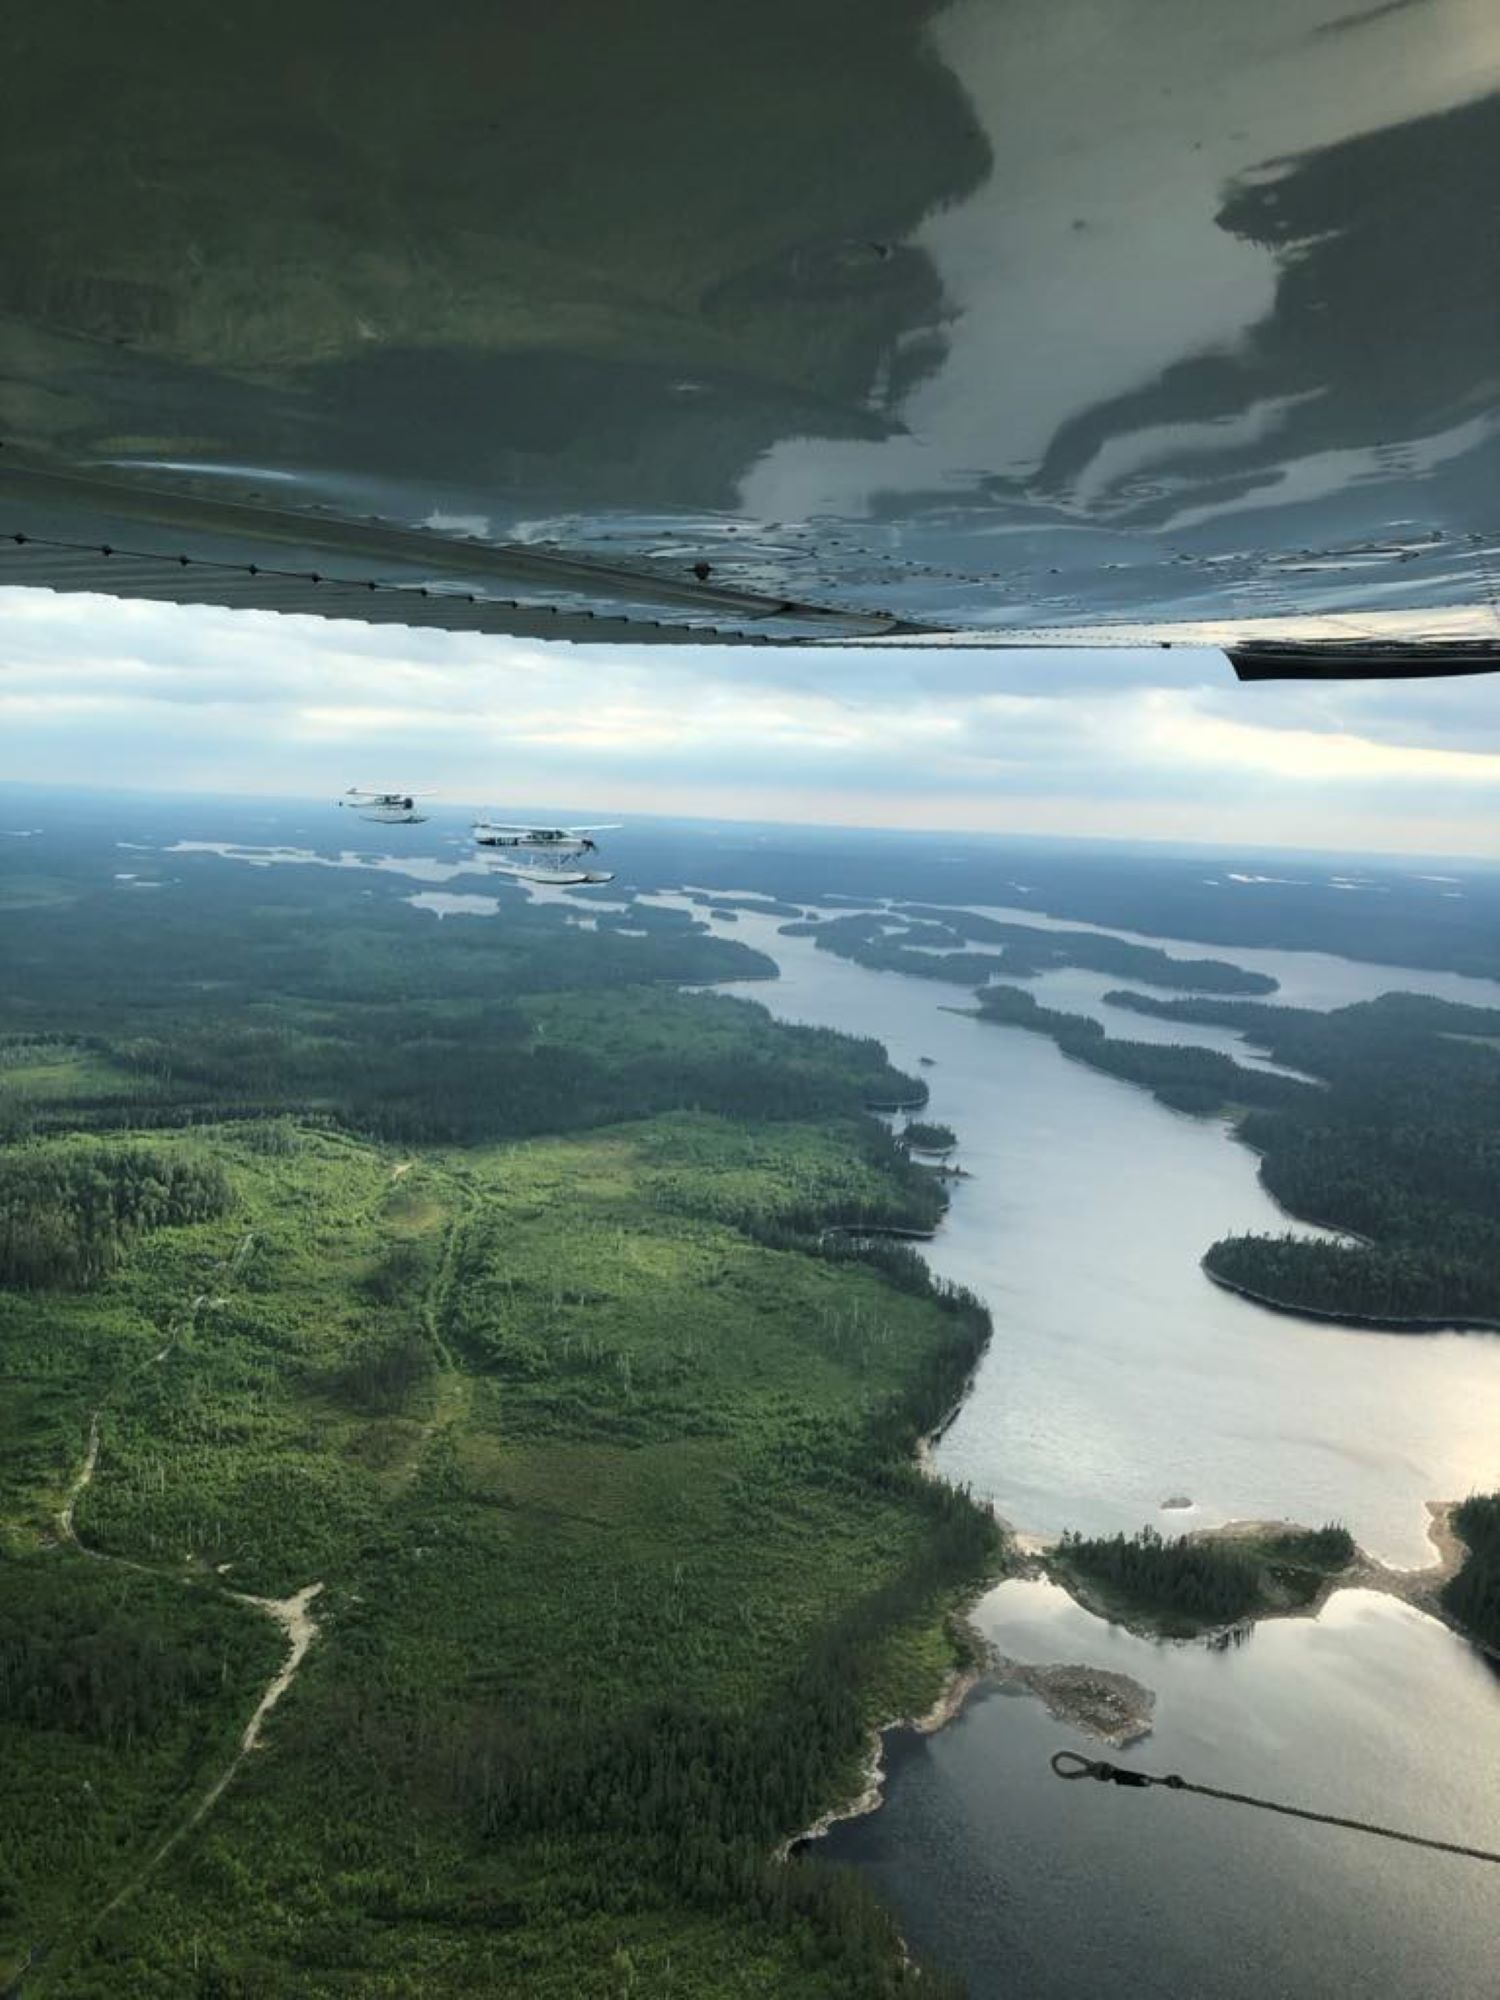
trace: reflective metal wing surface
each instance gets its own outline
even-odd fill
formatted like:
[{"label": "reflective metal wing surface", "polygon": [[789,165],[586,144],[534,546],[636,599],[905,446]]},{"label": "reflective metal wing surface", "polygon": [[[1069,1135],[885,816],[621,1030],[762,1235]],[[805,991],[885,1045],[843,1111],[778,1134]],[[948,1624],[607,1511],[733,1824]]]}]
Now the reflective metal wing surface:
[{"label": "reflective metal wing surface", "polygon": [[547,9],[316,0],[198,10],[60,0],[0,22],[1,148],[9,197],[0,214],[0,580],[493,632],[652,642],[1201,640],[1322,649],[1500,643],[1500,243],[1493,192],[1500,155],[1500,16],[1491,0],[1113,0],[911,3],[563,0]]}]

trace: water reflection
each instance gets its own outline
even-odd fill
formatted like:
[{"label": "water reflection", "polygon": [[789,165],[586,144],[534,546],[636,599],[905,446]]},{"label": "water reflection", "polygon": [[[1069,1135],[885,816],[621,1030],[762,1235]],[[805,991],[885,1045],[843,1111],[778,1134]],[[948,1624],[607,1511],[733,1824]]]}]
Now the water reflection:
[{"label": "water reflection", "polygon": [[1376,8],[1353,29],[1335,1],[1280,0],[1249,10],[1135,0],[1107,11],[1063,3],[1017,32],[1010,10],[962,0],[935,24],[936,43],[968,92],[995,161],[985,184],[918,230],[955,310],[945,360],[904,402],[902,434],[875,444],[793,438],[768,454],[746,482],[746,506],[769,517],[870,517],[866,543],[882,530],[974,577],[947,578],[945,603],[976,624],[1039,611],[1059,625],[1112,615],[1243,616],[1319,606],[1487,601],[1481,558],[1464,531],[1493,540],[1496,439],[1492,328],[1500,321],[1500,250],[1475,242],[1476,198],[1500,125],[1500,22],[1483,0],[1430,0],[1418,9]]},{"label": "water reflection", "polygon": [[[929,1255],[939,1274],[971,1287],[991,1304],[997,1332],[969,1398],[936,1450],[940,1469],[992,1500],[1010,1522],[1043,1534],[1129,1530],[1149,1521],[1196,1527],[1234,1518],[1342,1519],[1379,1559],[1412,1568],[1432,1561],[1425,1503],[1493,1484],[1500,1419],[1500,1340],[1447,1333],[1414,1339],[1310,1323],[1260,1310],[1206,1283],[1197,1262],[1218,1235],[1290,1226],[1257,1182],[1255,1158],[1219,1122],[1175,1115],[1135,1087],[1069,1061],[1046,1039],[945,1011],[967,997],[932,981],[870,971],[779,932],[779,920],[744,911],[736,935],[777,959],[782,978],[746,990],[778,1015],[879,1037],[900,1067],[927,1077],[932,1117],[955,1127],[968,1179],[953,1183],[950,1213]],[[1360,965],[1315,954],[1232,951],[1232,957],[1282,976],[1288,1002],[1328,1006],[1391,989],[1446,991],[1454,975]],[[1035,982],[1040,1000],[1094,1013],[1121,1030],[1098,996],[1112,981],[1068,969]],[[1193,1502],[1163,1518],[1164,1498]]]},{"label": "water reflection", "polygon": [[[800,8],[785,0],[695,12],[672,0],[621,10],[588,0],[514,24],[477,0],[450,6],[441,30],[394,3],[366,8],[356,47],[334,0],[197,25],[60,0],[0,38],[16,91],[0,154],[24,197],[0,224],[0,439],[73,470],[124,469],[175,535],[194,531],[165,490],[209,483],[216,499],[291,507],[307,526],[295,562],[311,566],[333,522],[386,521],[609,558],[683,587],[704,562],[712,586],[898,614],[939,625],[1060,627],[1199,619],[1229,629],[1295,613],[1403,613],[1436,631],[1491,604],[1484,571],[1499,549],[1494,329],[1500,322],[1500,247],[1486,219],[1500,124],[1500,18],[1488,0],[1348,8],[1345,0],[1134,0]],[[114,503],[72,495],[50,526],[87,521],[98,544]],[[625,588],[549,576],[554,591],[600,607]]]},{"label": "water reflection", "polygon": [[[1445,2000],[1492,1991],[1493,1885],[1482,1866],[1210,1802],[1056,1781],[1046,1761],[1060,1747],[1096,1756],[1099,1745],[1051,1716],[1030,1695],[972,1701],[958,1724],[934,1737],[891,1740],[885,1808],[836,1828],[823,1847],[829,1858],[859,1863],[893,1903],[914,1946],[967,1976],[973,2000],[1088,2000],[1112,1992],[1165,2000],[1200,1994],[1235,2000],[1312,2000],[1357,1991],[1378,2000]],[[1005,1583],[980,1606],[981,1629],[1009,1655],[1030,1661],[1084,1661],[1129,1675],[1157,1692],[1152,1735],[1123,1757],[1149,1769],[1490,1847],[1500,1846],[1500,1804],[1490,1777],[1500,1745],[1500,1690],[1487,1666],[1456,1636],[1392,1600],[1357,1591],[1337,1594],[1320,1615],[1261,1626],[1251,1647],[1157,1644],[1099,1624],[1049,1584]]]}]

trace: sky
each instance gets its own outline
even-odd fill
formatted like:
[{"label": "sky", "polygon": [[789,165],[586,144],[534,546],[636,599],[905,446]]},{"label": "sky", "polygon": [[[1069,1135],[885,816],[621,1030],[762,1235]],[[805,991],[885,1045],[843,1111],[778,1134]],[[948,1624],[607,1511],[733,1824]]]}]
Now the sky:
[{"label": "sky", "polygon": [[1425,683],[1240,686],[1219,653],[1156,650],[990,653],[968,649],[761,649],[577,647],[28,590],[0,590],[0,781],[330,798],[350,785],[414,789],[506,813],[561,809],[588,819],[632,813],[1170,841],[1500,858],[1500,677]]}]

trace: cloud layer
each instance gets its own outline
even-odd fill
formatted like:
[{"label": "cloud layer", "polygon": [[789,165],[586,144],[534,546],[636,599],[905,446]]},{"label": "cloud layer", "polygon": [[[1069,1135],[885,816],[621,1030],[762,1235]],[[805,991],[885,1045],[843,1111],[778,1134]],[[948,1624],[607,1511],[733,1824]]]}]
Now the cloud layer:
[{"label": "cloud layer", "polygon": [[563,647],[10,589],[0,592],[0,779],[332,796],[350,784],[418,787],[515,811],[541,806],[844,823],[1500,856],[1500,684],[1484,679],[1412,685],[1238,686],[1219,654],[1116,650],[1087,653],[877,650],[759,651]]}]

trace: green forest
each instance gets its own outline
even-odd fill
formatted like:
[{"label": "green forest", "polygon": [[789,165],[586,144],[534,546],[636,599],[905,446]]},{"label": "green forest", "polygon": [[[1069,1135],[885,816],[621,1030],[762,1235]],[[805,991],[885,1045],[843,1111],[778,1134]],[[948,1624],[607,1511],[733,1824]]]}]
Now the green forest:
[{"label": "green forest", "polygon": [[[132,895],[80,852],[8,881],[8,976],[0,995],[0,1769],[0,1978],[31,2000],[132,1996],[654,1995],[839,2000],[953,1989],[907,1959],[890,1920],[860,1878],[780,1850],[826,1807],[855,1790],[873,1725],[930,1706],[970,1645],[954,1612],[1004,1558],[991,1516],[915,1469],[914,1446],[952,1405],[990,1333],[985,1312],[900,1245],[822,1235],[829,1224],[930,1227],[941,1187],[863,1107],[926,1094],[871,1042],[780,1026],[752,1002],[675,988],[769,968],[695,918],[605,931],[507,894],[496,916],[438,922],[384,876],[174,855],[156,896]],[[311,1588],[315,1635],[254,1752],[235,1764],[240,1737],[288,1650],[266,1606]]]},{"label": "green forest", "polygon": [[957,1146],[957,1136],[951,1126],[933,1121],[908,1120],[899,1135],[901,1142],[907,1147],[926,1152],[946,1152]]},{"label": "green forest", "polygon": [[1170,1109],[1196,1115],[1214,1114],[1232,1106],[1281,1106],[1308,1096],[1308,1085],[1241,1065],[1222,1052],[1185,1044],[1129,1041],[1109,1036],[1094,1018],[1043,1007],[1024,990],[1001,983],[979,989],[977,1010],[981,1018],[1002,1025],[1022,1027],[1051,1036],[1065,1055],[1148,1090]]},{"label": "green forest", "polygon": [[1200,996],[1168,998],[1120,989],[1104,996],[1120,1012],[1234,1030],[1294,1076],[1249,1066],[1216,1049],[1116,1038],[1091,1017],[1044,1008],[1024,989],[996,983],[979,989],[976,1008],[983,1019],[1048,1034],[1067,1056],[1143,1087],[1177,1112],[1235,1117],[1237,1135],[1260,1155],[1263,1184],[1291,1217],[1341,1232],[1342,1241],[1285,1232],[1227,1237],[1205,1248],[1204,1266],[1213,1278],[1273,1306],[1367,1324],[1410,1327],[1500,1324],[1500,1013],[1401,992],[1325,1012]]},{"label": "green forest", "polygon": [[1186,1636],[1277,1612],[1300,1608],[1314,1601],[1328,1579],[1348,1566],[1357,1551],[1347,1530],[1334,1523],[1319,1529],[1271,1529],[1249,1534],[1165,1537],[1150,1527],[1131,1535],[1089,1538],[1066,1532],[1046,1559],[1052,1576],[1109,1614],[1140,1622],[1165,1636]]},{"label": "green forest", "polygon": [[226,1213],[233,1201],[229,1181],[212,1157],[176,1158],[162,1150],[91,1145],[68,1148],[13,1144],[0,1153],[0,1286],[35,1288],[93,1285],[117,1266],[140,1234],[156,1229],[200,1221]]},{"label": "green forest", "polygon": [[1445,1585],[1442,1604],[1458,1623],[1495,1653],[1500,1654],[1500,1493],[1472,1496],[1455,1509],[1451,1521],[1467,1552],[1458,1573]]},{"label": "green forest", "polygon": [[1277,1104],[1257,1100],[1239,1123],[1239,1136],[1259,1153],[1265,1187],[1290,1214],[1362,1240],[1337,1242],[1284,1234],[1226,1238],[1208,1248],[1205,1263],[1211,1274],[1275,1304],[1359,1321],[1481,1325],[1500,1321],[1500,1012],[1397,992],[1328,1012],[1120,993],[1107,996],[1115,1006],[1152,1016],[1233,1028],[1277,1061],[1318,1081]]},{"label": "green forest", "polygon": [[[787,935],[812,937],[817,947],[875,970],[888,970],[970,987],[992,978],[1028,978],[1069,965],[1140,980],[1164,987],[1228,994],[1259,995],[1275,991],[1275,980],[1221,960],[1173,958],[1163,950],[1094,932],[1038,928],[959,909],[903,904],[896,907],[790,922],[781,927]],[[998,948],[981,952],[965,948],[976,943]]]}]

